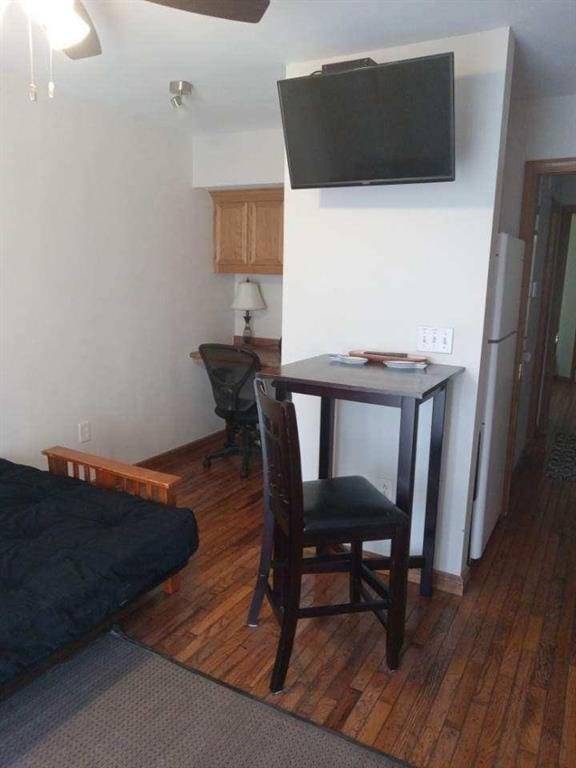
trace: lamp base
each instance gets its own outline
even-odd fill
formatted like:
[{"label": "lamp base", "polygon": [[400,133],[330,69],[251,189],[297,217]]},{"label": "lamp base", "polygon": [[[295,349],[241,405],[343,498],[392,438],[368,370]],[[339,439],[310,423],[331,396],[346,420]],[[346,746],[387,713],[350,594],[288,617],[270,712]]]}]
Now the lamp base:
[{"label": "lamp base", "polygon": [[242,336],[244,344],[249,345],[252,343],[252,331],[250,325],[250,320],[251,318],[249,310],[245,312],[247,313],[243,316],[244,322],[245,320],[245,325]]}]

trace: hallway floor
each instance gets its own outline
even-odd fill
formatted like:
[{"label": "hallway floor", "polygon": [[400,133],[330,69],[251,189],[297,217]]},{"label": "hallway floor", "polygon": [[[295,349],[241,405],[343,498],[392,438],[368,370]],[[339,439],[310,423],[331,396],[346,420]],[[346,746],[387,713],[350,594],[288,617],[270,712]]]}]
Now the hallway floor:
[{"label": "hallway floor", "polygon": [[[247,629],[245,622],[256,571],[262,510],[261,479],[258,470],[247,480],[240,480],[236,459],[215,462],[209,470],[201,468],[204,451],[178,455],[153,467],[180,474],[184,479],[177,501],[194,509],[200,526],[201,548],[183,574],[183,590],[169,599],[157,592],[139,605],[125,625],[127,632],[182,662],[279,706],[353,737],[417,766],[549,768],[574,768],[576,760],[576,483],[545,478],[542,471],[544,440],[532,452],[515,476],[510,514],[499,522],[483,559],[474,564],[465,596],[461,598],[436,591],[432,599],[420,598],[414,585],[410,585],[407,639],[401,670],[390,674],[384,664],[384,630],[370,615],[339,616],[300,622],[285,695],[269,695],[268,682],[278,636],[277,626],[266,605],[258,629]],[[336,600],[348,590],[345,576],[308,577],[303,600]],[[552,409],[555,426],[576,428],[576,386],[555,387]]]}]

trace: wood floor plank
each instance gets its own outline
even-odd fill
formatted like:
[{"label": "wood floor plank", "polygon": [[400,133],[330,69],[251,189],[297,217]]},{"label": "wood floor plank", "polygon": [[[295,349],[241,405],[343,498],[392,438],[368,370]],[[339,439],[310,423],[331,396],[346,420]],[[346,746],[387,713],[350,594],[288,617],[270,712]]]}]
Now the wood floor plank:
[{"label": "wood floor plank", "polygon": [[527,692],[526,701],[521,725],[520,744],[521,751],[530,753],[537,757],[543,724],[544,714],[546,699],[546,691],[536,686],[530,686]]},{"label": "wood floor plank", "polygon": [[429,759],[422,763],[422,768],[446,768],[446,766],[453,766],[452,758],[460,735],[459,731],[446,724],[442,729],[433,751]]},{"label": "wood floor plank", "polygon": [[336,705],[327,718],[323,721],[326,726],[335,730],[341,730],[342,726],[349,714],[355,707],[361,692],[357,690],[349,687],[340,692]]},{"label": "wood floor plank", "polygon": [[575,764],[576,760],[576,666],[571,666],[569,670],[566,693],[566,703],[562,733],[560,756],[560,764],[561,768],[569,768]]},{"label": "wood floor plank", "polygon": [[536,768],[537,764],[537,757],[532,753],[521,750],[518,753],[516,760],[515,768]]},{"label": "wood floor plank", "polygon": [[458,765],[471,765],[477,751],[477,746],[482,730],[488,707],[483,704],[472,702],[468,709],[466,717],[463,723],[455,750],[452,757],[452,763]]}]

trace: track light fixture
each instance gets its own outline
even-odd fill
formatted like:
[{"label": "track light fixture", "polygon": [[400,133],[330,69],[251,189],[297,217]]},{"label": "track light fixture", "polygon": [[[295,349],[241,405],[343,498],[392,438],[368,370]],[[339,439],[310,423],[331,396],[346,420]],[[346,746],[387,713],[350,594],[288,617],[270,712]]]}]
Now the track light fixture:
[{"label": "track light fixture", "polygon": [[192,92],[192,85],[189,81],[177,80],[175,81],[171,81],[169,85],[170,99],[172,105],[176,110],[184,106],[184,97],[190,96]]}]

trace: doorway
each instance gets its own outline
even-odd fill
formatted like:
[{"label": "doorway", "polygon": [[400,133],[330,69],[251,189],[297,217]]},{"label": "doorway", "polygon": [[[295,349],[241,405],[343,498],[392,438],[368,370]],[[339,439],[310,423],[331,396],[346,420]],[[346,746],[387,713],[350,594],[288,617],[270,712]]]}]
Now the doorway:
[{"label": "doorway", "polygon": [[[542,287],[542,304],[538,325],[538,334],[534,355],[534,363],[527,420],[526,447],[528,450],[532,442],[549,431],[551,397],[553,388],[560,382],[574,382],[574,361],[576,338],[576,205],[566,205],[553,198],[547,242]],[[556,178],[550,186],[558,190],[559,182],[572,182],[574,189],[574,197],[576,203],[576,175]],[[543,184],[548,178],[542,177]]]},{"label": "doorway", "polygon": [[513,391],[507,457],[504,500],[508,500],[512,475],[531,451],[552,444],[559,429],[576,432],[576,424],[566,423],[566,416],[575,412],[569,404],[576,394],[576,158],[550,161],[533,161],[526,164],[521,230],[520,236],[526,243],[526,248],[516,361],[517,375]]}]

